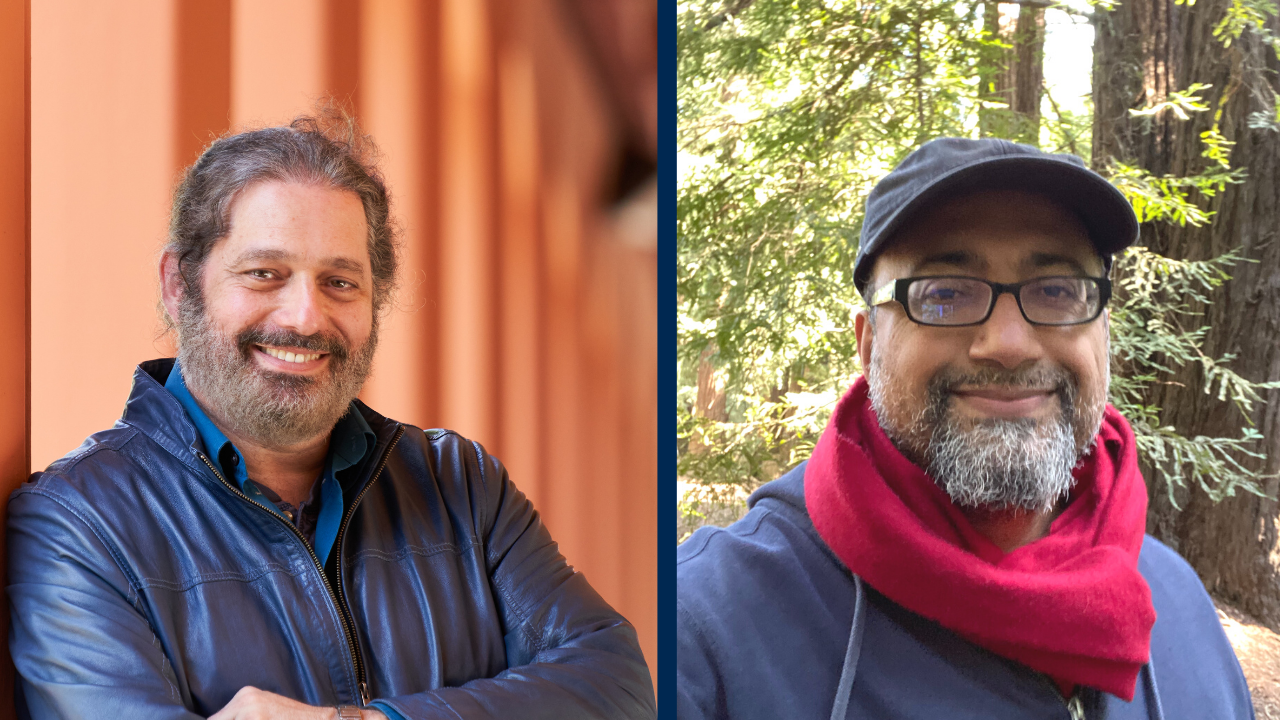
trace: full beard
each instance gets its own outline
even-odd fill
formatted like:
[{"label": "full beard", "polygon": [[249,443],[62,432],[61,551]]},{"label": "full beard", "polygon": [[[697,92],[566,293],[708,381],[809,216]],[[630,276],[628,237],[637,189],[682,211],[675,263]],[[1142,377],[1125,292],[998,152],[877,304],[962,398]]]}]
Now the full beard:
[{"label": "full beard", "polygon": [[[180,307],[178,327],[179,360],[186,385],[213,416],[236,433],[270,449],[291,447],[331,431],[357,396],[371,370],[377,339],[378,324],[376,315],[368,341],[353,351],[338,336],[323,334],[306,336],[276,328],[271,330],[261,325],[246,328],[233,337],[216,329],[205,312],[201,302],[184,302]],[[265,370],[251,357],[256,345],[297,347],[314,352],[328,353],[327,374],[315,378]]]},{"label": "full beard", "polygon": [[[885,433],[908,458],[922,466],[958,507],[997,510],[1049,511],[1065,498],[1075,483],[1072,471],[1091,447],[1101,423],[1106,395],[1082,401],[1077,378],[1063,368],[1039,367],[1013,371],[990,368],[965,373],[945,368],[931,379],[924,408],[912,414],[893,399],[907,397],[897,389],[875,345],[866,373],[871,404]],[[1042,420],[1031,418],[964,418],[952,406],[953,391],[961,386],[974,387],[1035,388],[1054,387],[1059,409],[1052,417]]]}]

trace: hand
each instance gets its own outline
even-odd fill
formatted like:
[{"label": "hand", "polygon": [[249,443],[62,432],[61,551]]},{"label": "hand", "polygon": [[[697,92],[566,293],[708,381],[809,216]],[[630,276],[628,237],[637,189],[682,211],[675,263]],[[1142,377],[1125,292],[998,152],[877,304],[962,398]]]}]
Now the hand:
[{"label": "hand", "polygon": [[[209,720],[335,720],[337,712],[336,708],[311,706],[285,697],[249,686],[239,690],[226,706],[210,717]],[[365,720],[387,720],[386,716],[377,710],[365,708],[361,710],[362,716]]]}]

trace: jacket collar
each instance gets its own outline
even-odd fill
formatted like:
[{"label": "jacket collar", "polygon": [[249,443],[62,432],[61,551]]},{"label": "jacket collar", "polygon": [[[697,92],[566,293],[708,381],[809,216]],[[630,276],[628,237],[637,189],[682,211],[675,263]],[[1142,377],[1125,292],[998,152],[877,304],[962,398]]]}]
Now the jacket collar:
[{"label": "jacket collar", "polygon": [[[180,402],[163,386],[175,364],[174,358],[161,358],[140,363],[134,371],[133,384],[121,421],[138,430],[187,465],[201,472],[205,466],[196,458],[200,446],[198,431]],[[400,424],[385,417],[371,409],[359,400],[355,400],[355,405],[377,437],[374,452],[375,461],[366,465],[371,468],[385,451]]]},{"label": "jacket collar", "polygon": [[200,466],[196,457],[198,432],[177,399],[165,389],[163,385],[173,367],[174,358],[164,358],[141,363],[135,368],[132,388],[121,421],[141,432],[186,464],[195,467]]}]

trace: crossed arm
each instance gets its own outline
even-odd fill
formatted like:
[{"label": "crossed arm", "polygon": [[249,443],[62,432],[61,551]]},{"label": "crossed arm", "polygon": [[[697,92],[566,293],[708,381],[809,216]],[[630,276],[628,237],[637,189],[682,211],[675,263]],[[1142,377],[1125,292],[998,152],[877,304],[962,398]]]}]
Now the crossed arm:
[{"label": "crossed arm", "polygon": [[[92,524],[62,498],[25,487],[11,499],[8,531],[11,616],[10,648],[19,674],[20,693],[31,718],[88,717],[191,719],[200,717],[184,701],[174,669],[144,611],[139,595]],[[655,716],[652,685],[632,629],[564,561],[524,496],[510,484],[499,464],[492,460],[499,481],[491,487],[492,519],[486,529],[490,579],[508,631],[508,669],[494,677],[380,700],[363,711],[368,719],[467,718],[651,718]],[[312,706],[252,687],[244,687],[212,719],[245,720],[268,717],[313,720],[336,718],[335,708]],[[527,607],[508,607],[503,590],[519,586]]]},{"label": "crossed arm", "polygon": [[[270,692],[247,686],[239,691],[226,706],[209,718],[209,720],[335,720],[339,718],[337,708],[321,708],[298,702]],[[361,708],[361,720],[386,720],[386,716],[374,709]]]}]

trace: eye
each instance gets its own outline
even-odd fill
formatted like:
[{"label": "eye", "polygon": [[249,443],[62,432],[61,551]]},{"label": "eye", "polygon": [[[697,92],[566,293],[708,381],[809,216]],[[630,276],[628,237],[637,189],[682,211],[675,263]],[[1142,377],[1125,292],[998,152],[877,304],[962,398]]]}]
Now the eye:
[{"label": "eye", "polygon": [[974,293],[972,289],[968,287],[969,283],[952,279],[932,280],[921,289],[920,299],[926,304],[935,303],[946,303],[967,302]]},{"label": "eye", "polygon": [[247,271],[247,274],[251,277],[258,280],[268,280],[273,279],[277,276],[273,270],[259,268]]},{"label": "eye", "polygon": [[1061,282],[1047,283],[1041,286],[1040,292],[1046,299],[1058,301],[1073,301],[1078,299],[1079,292],[1075,286],[1067,280]]},{"label": "eye", "polygon": [[330,286],[342,290],[355,289],[357,286],[353,283],[347,280],[339,278],[334,278],[329,281]]}]

